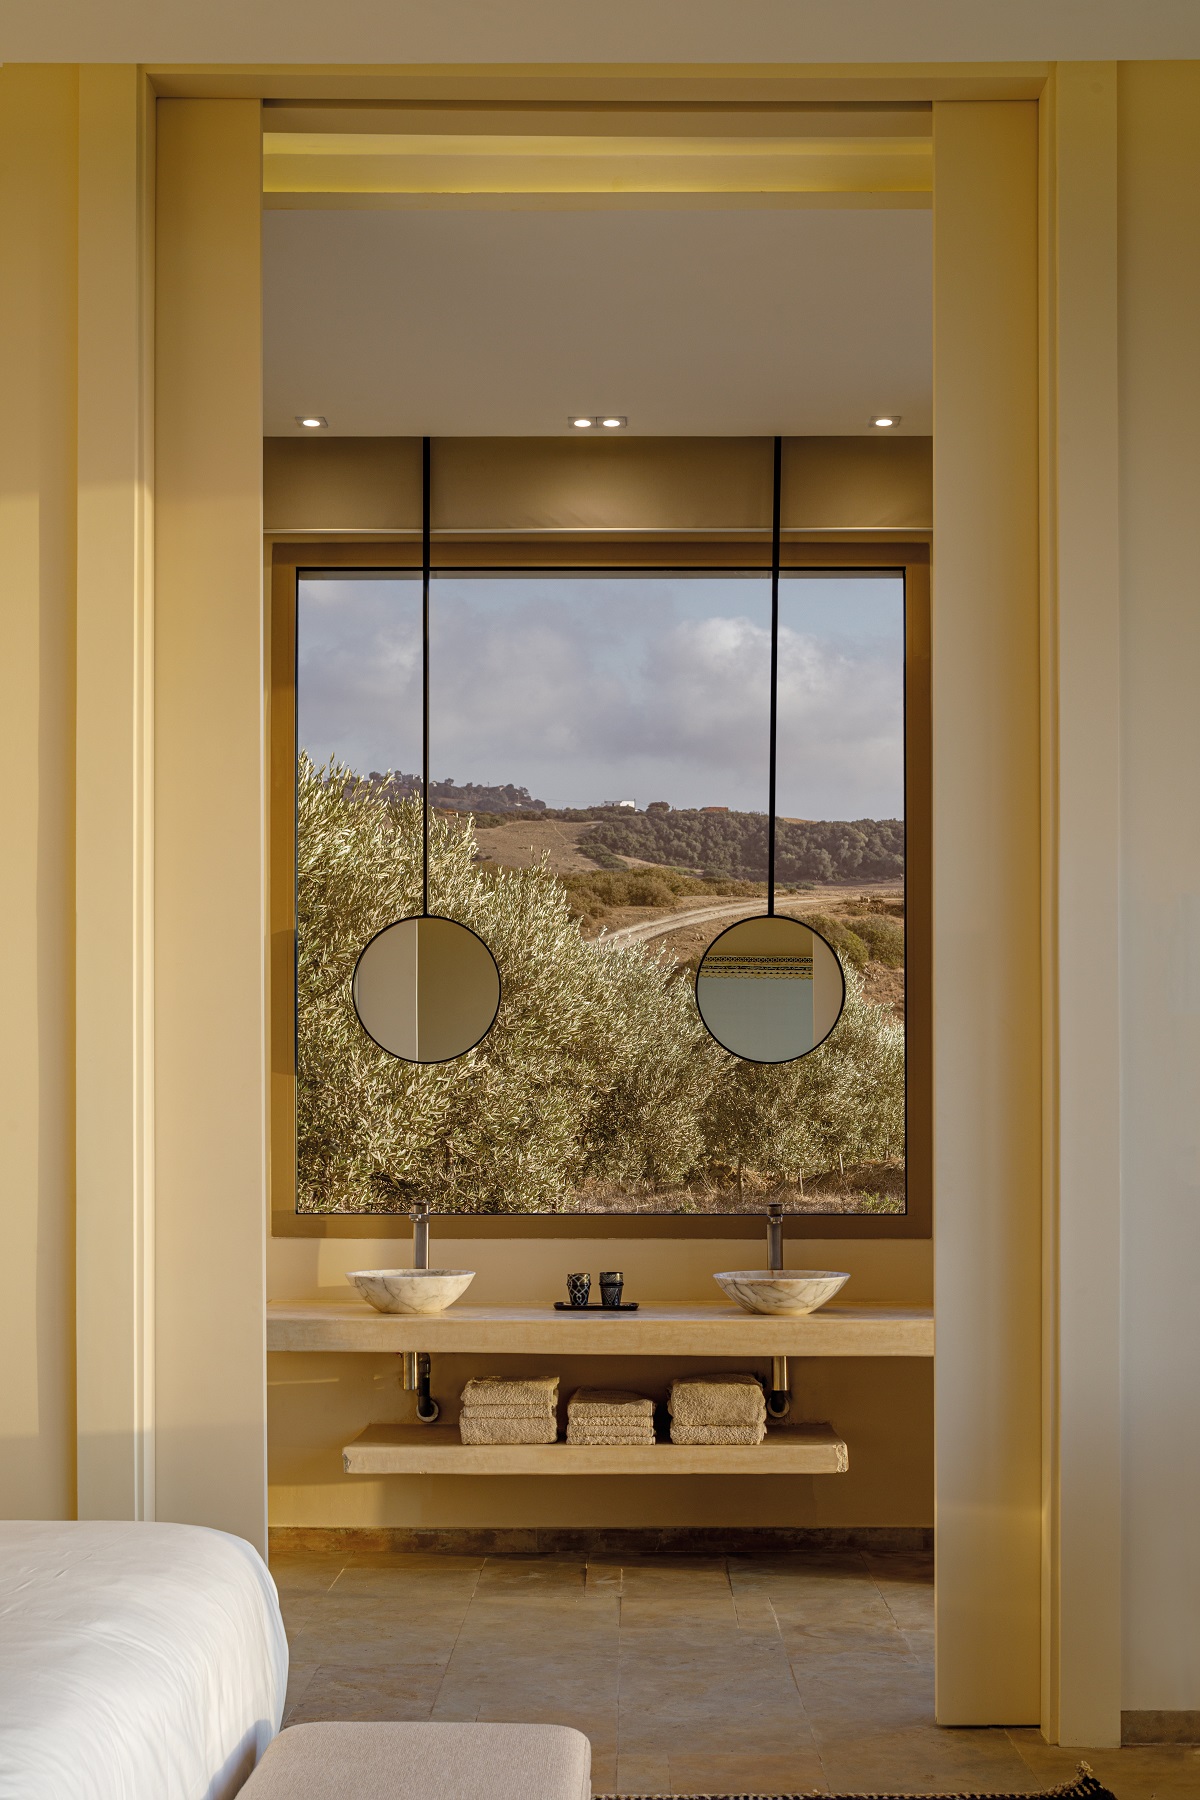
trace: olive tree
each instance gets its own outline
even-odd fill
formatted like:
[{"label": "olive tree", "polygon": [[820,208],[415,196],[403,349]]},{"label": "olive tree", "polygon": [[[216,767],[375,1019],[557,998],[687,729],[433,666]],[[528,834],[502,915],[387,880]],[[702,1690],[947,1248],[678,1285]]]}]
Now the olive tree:
[{"label": "olive tree", "polygon": [[297,1044],[299,1204],[304,1211],[393,1211],[417,1194],[440,1210],[514,1212],[563,1208],[588,1176],[631,1183],[679,1183],[704,1154],[700,1118],[714,1064],[687,992],[666,964],[639,951],[598,948],[581,937],[562,888],[546,868],[483,870],[476,865],[473,831],[435,817],[430,820],[430,909],[468,925],[486,941],[500,969],[503,999],[496,1026],[480,1046],[449,1063],[419,1067],[392,1059],[361,1032],[349,995],[354,964],[361,947],[383,925],[420,909],[420,803],[391,800],[335,763],[319,771],[303,756],[299,768],[297,831]]}]

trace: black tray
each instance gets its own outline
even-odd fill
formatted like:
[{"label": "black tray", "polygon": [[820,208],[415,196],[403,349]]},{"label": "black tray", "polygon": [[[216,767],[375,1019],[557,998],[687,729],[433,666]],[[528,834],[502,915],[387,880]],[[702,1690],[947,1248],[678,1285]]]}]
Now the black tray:
[{"label": "black tray", "polygon": [[607,1306],[602,1303],[589,1302],[586,1306],[577,1306],[569,1302],[558,1301],[554,1303],[554,1309],[559,1311],[580,1313],[593,1311],[610,1312],[638,1310],[639,1302],[622,1302],[615,1306]]}]

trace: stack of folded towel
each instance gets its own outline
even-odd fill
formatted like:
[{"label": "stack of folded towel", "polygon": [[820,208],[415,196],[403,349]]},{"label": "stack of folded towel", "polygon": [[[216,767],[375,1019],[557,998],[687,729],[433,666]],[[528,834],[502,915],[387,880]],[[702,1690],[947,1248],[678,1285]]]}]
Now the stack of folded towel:
[{"label": "stack of folded towel", "polygon": [[649,1398],[627,1391],[581,1388],[571,1398],[568,1405],[567,1443],[571,1445],[605,1446],[654,1444],[653,1402]]},{"label": "stack of folded towel", "polygon": [[482,1378],[468,1381],[463,1391],[460,1418],[461,1441],[468,1445],[530,1445],[551,1444],[557,1441],[557,1408],[559,1376],[549,1375],[526,1378]]},{"label": "stack of folded towel", "polygon": [[753,1374],[737,1372],[680,1379],[672,1381],[669,1398],[672,1442],[678,1444],[758,1444],[766,1437],[766,1411],[762,1384]]}]

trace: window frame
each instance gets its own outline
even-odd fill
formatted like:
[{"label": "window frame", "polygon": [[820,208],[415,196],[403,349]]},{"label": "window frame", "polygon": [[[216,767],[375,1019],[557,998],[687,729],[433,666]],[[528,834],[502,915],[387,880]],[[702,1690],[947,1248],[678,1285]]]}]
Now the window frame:
[{"label": "window frame", "polygon": [[[275,1237],[385,1238],[410,1236],[411,1226],[404,1214],[298,1214],[295,1210],[295,738],[298,581],[310,569],[420,570],[419,533],[355,534],[345,537],[316,533],[268,544],[266,622],[268,685],[268,841],[270,1145],[271,1236]],[[784,571],[897,570],[905,579],[906,1057],[906,1145],[907,1209],[904,1215],[810,1215],[797,1234],[809,1238],[923,1239],[932,1234],[932,920],[929,533],[784,534],[781,566]],[[770,534],[465,533],[435,532],[432,567],[438,572],[714,569],[770,570]],[[438,1215],[438,1234],[450,1238],[747,1238],[752,1215],[591,1214]]]}]

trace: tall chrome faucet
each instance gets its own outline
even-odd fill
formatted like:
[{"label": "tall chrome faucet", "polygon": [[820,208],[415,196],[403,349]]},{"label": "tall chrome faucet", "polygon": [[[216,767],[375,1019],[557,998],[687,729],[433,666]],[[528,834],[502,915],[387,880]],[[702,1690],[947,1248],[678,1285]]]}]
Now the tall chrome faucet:
[{"label": "tall chrome faucet", "polygon": [[408,1215],[413,1225],[413,1255],[412,1268],[419,1270],[429,1270],[429,1230],[430,1208],[425,1206],[412,1210]]},{"label": "tall chrome faucet", "polygon": [[[766,1398],[766,1406],[769,1417],[780,1420],[790,1412],[790,1379],[788,1357],[777,1356],[772,1359],[771,1383]],[[768,1268],[772,1272],[782,1273],[784,1269],[784,1212],[781,1203],[769,1205],[767,1221]]]},{"label": "tall chrome faucet", "polygon": [[783,1206],[777,1203],[769,1206],[767,1228],[768,1268],[771,1272],[782,1272],[784,1268],[783,1233]]}]

